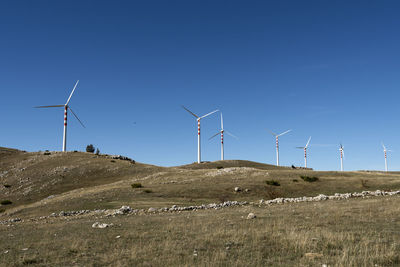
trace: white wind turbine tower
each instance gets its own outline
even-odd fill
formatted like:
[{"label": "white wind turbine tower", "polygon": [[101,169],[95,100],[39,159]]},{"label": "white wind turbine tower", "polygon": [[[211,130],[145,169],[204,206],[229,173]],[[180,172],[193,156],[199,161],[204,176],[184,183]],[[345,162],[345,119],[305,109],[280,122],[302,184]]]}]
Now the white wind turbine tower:
[{"label": "white wind turbine tower", "polygon": [[384,144],[383,143],[382,141],[382,146],[384,150],[385,164],[385,171],[388,172],[387,157],[387,152],[392,152],[391,150],[387,150]]},{"label": "white wind turbine tower", "polygon": [[237,139],[239,139],[238,138],[229,132],[225,130],[224,129],[223,124],[223,120],[222,111],[221,114],[221,128],[220,132],[216,133],[216,134],[209,138],[209,140],[220,134],[221,136],[221,160],[224,160],[224,132],[225,132],[229,135]]},{"label": "white wind turbine tower", "polygon": [[277,162],[276,165],[279,166],[279,143],[278,139],[280,135],[281,136],[293,130],[288,130],[280,134],[275,134],[275,133],[270,131],[270,132],[274,137],[275,135],[276,141],[276,158]]},{"label": "white wind turbine tower", "polygon": [[196,117],[197,122],[198,126],[198,163],[201,163],[201,147],[200,130],[200,120],[220,110],[216,110],[209,113],[200,117],[195,114],[188,109],[186,107],[182,106],[184,109],[195,117]]},{"label": "white wind turbine tower", "polygon": [[341,171],[345,170],[343,168],[344,149],[344,145],[343,147],[341,143],[340,145],[340,149],[339,147],[340,155]]},{"label": "white wind turbine tower", "polygon": [[73,111],[68,105],[71,98],[76,88],[79,81],[78,79],[67,101],[64,105],[56,105],[42,106],[38,106],[34,108],[45,108],[60,107],[64,107],[64,121],[63,138],[63,142],[62,151],[64,152],[66,151],[67,127],[67,116],[68,108],[84,128],[86,127],[84,125]]},{"label": "white wind turbine tower", "polygon": [[307,168],[307,149],[311,139],[311,136],[310,136],[307,143],[304,147],[297,147],[295,148],[301,149],[305,150],[304,151],[305,164],[305,168]]}]

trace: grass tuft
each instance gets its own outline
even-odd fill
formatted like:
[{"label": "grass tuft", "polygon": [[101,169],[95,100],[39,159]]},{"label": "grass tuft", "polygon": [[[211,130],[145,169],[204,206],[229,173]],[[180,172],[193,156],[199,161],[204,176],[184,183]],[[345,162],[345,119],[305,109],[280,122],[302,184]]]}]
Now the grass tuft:
[{"label": "grass tuft", "polygon": [[148,193],[152,193],[154,191],[147,189],[142,192]]},{"label": "grass tuft", "polygon": [[12,201],[8,200],[2,200],[0,203],[2,205],[7,205],[12,204]]},{"label": "grass tuft", "polygon": [[143,187],[141,183],[134,183],[130,185],[132,186],[130,187],[135,188],[142,188]]},{"label": "grass tuft", "polygon": [[300,178],[307,182],[314,182],[319,180],[319,178],[314,176],[312,177],[310,176],[300,175]]},{"label": "grass tuft", "polygon": [[22,263],[23,265],[27,265],[36,264],[40,262],[38,259],[32,258],[27,258],[23,260]]},{"label": "grass tuft", "polygon": [[264,182],[268,185],[275,186],[280,186],[280,183],[278,181],[272,180],[267,180]]}]

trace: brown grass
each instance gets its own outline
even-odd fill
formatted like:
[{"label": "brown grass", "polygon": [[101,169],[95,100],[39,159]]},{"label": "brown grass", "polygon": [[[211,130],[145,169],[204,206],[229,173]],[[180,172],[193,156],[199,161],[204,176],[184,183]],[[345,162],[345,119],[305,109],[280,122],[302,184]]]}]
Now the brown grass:
[{"label": "brown grass", "polygon": [[[53,153],[47,155],[0,148],[0,184],[9,184],[10,188],[0,187],[0,199],[9,199],[14,203],[1,207],[0,221],[16,217],[25,218],[24,222],[0,226],[0,266],[36,265],[41,266],[228,266],[319,266],[326,264],[333,266],[400,266],[400,242],[399,197],[362,199],[278,205],[269,207],[239,207],[220,210],[111,217],[98,217],[90,216],[54,218],[37,221],[26,220],[55,212],[85,209],[117,208],[126,205],[136,208],[162,207],[175,205],[192,205],[230,200],[251,201],[281,197],[309,196],[379,189],[385,190],[400,189],[400,173],[364,172],[317,172],[309,170],[295,170],[247,161],[223,161],[166,168],[118,160],[113,163],[107,158],[87,153]],[[115,224],[112,228],[94,229],[90,226],[96,221]],[[300,175],[320,178],[316,182],[310,183],[299,179]],[[254,212],[258,217],[253,220],[245,220],[248,212]],[[281,186],[266,185],[265,180],[277,181]],[[131,189],[133,183],[140,183],[145,188]],[[241,192],[233,191],[236,186],[242,188]]]},{"label": "brown grass", "polygon": [[[50,219],[45,223],[18,223],[12,227],[0,226],[0,239],[1,249],[0,264],[21,265],[25,259],[44,265],[59,265],[97,266],[102,265],[125,266],[304,266],[319,266],[325,264],[335,266],[399,266],[400,235],[398,233],[400,222],[398,215],[400,211],[399,196],[391,198],[357,199],[346,201],[330,201],[315,203],[304,203],[265,207],[247,207],[191,212],[125,216],[106,218],[87,217],[60,219]],[[96,221],[114,223],[114,227],[103,229],[93,229],[90,225]],[[258,218],[251,220],[245,219],[249,212],[254,212]],[[322,257],[310,258],[305,256],[306,253],[322,254]],[[10,253],[4,254],[5,249]]]}]

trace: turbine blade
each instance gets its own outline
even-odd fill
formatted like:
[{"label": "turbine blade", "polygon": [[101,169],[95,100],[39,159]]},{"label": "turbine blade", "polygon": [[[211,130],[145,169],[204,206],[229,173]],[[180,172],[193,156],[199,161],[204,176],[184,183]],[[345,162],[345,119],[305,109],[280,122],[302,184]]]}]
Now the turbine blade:
[{"label": "turbine blade", "polygon": [[278,135],[279,136],[281,136],[288,133],[292,131],[291,129],[289,130],[288,130]]},{"label": "turbine blade", "polygon": [[210,140],[216,136],[220,134],[220,132],[217,133],[209,138],[209,140]]},{"label": "turbine blade", "polygon": [[182,108],[183,108],[188,112],[194,116],[194,117],[199,118],[199,116],[198,116],[192,112],[184,106],[182,104]]},{"label": "turbine blade", "polygon": [[229,135],[237,139],[240,139],[231,133],[225,130],[224,132],[225,132]]},{"label": "turbine blade", "polygon": [[76,88],[78,83],[79,83],[79,81],[78,79],[68,99],[65,105],[69,105],[68,104]]},{"label": "turbine blade", "polygon": [[203,117],[199,117],[201,118],[199,119],[204,118],[220,110],[218,110],[218,109],[214,111],[202,116]]},{"label": "turbine blade", "polygon": [[311,138],[311,136],[310,136],[306,145],[305,148],[307,148],[310,142]]},{"label": "turbine blade", "polygon": [[381,142],[381,143],[383,147],[385,151],[386,149],[386,148],[383,142]]},{"label": "turbine blade", "polygon": [[72,113],[75,117],[80,123],[85,129],[86,127],[85,126],[78,117],[69,106],[68,108]]},{"label": "turbine blade", "polygon": [[33,108],[43,108],[58,107],[64,107],[64,105],[50,105],[48,106],[36,106]]},{"label": "turbine blade", "polygon": [[306,147],[295,147],[298,149],[304,149]]},{"label": "turbine blade", "polygon": [[221,130],[223,130],[223,116],[221,111]]}]

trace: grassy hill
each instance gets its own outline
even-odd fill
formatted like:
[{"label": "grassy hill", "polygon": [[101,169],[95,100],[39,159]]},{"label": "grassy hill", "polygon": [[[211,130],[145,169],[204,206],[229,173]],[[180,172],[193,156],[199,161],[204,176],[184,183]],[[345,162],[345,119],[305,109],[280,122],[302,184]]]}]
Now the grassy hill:
[{"label": "grassy hill", "polygon": [[[253,201],[283,197],[313,196],[319,194],[329,194],[380,189],[388,190],[400,188],[400,173],[360,172],[318,172],[310,170],[299,170],[248,161],[234,160],[198,163],[167,168],[123,160],[113,159],[106,155],[98,155],[82,152],[36,152],[32,153],[2,148],[0,152],[0,200],[10,200],[13,204],[1,206],[7,211],[3,215],[12,213],[20,215],[43,215],[64,210],[116,208],[126,204],[136,208],[161,207],[175,205],[190,205],[224,201],[228,200]],[[143,188],[131,188],[133,183],[140,183]],[[317,177],[317,181],[309,182],[307,178]],[[235,192],[234,187],[239,187],[241,191]]]},{"label": "grassy hill", "polygon": [[[86,209],[99,209],[118,208],[126,204],[136,209],[153,207],[158,208],[175,205],[186,206],[233,200],[259,201],[279,197],[309,196],[379,189],[387,190],[400,189],[400,173],[366,172],[323,172],[282,167],[248,161],[234,160],[207,162],[166,168],[82,152],[37,152],[31,153],[0,147],[0,200],[10,200],[12,204],[0,205],[0,221],[18,217],[24,221],[13,223],[0,223],[0,266],[97,266],[102,265],[131,266],[305,266],[396,266],[400,264],[398,231],[400,224],[398,217],[400,196],[264,206],[251,205],[217,210],[203,210],[186,212],[144,213],[112,217],[94,214],[74,217],[43,217],[55,212]],[[94,222],[102,222],[114,225],[105,229],[95,229],[91,227]],[[258,218],[251,220],[245,219],[249,212],[255,213]]]}]

